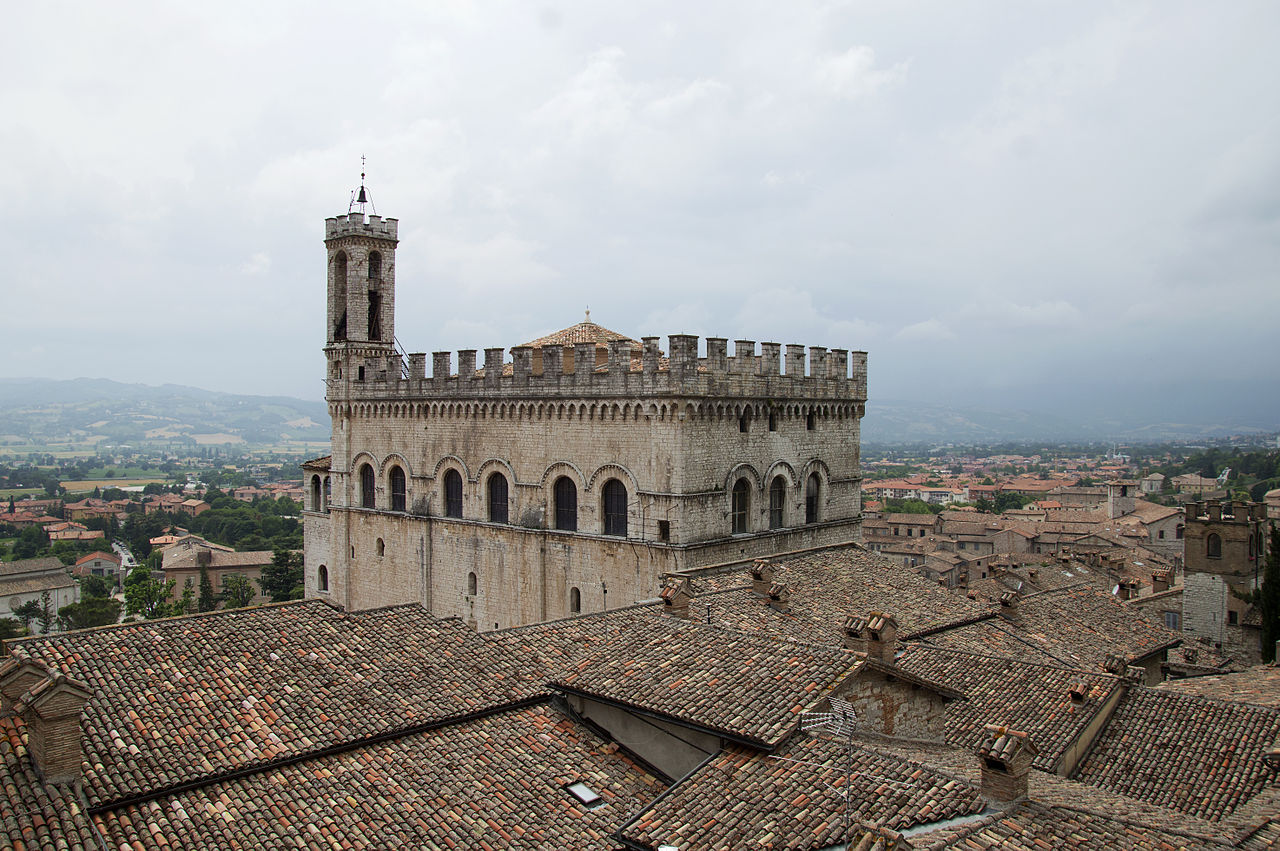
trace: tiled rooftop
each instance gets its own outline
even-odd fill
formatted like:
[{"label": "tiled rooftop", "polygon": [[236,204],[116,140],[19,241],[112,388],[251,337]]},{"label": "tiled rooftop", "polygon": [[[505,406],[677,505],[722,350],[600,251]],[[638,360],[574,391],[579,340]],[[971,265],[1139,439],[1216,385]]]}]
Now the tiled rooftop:
[{"label": "tiled rooftop", "polygon": [[0,847],[18,849],[58,849],[95,847],[93,833],[86,814],[73,790],[68,786],[43,785],[34,769],[28,751],[25,724],[20,718],[0,717]]},{"label": "tiled rooftop", "polygon": [[784,616],[773,612],[748,590],[727,594],[702,596],[705,591],[749,588],[752,579],[748,570],[694,577],[694,608],[712,605],[712,621],[750,631],[767,631],[820,643],[834,644],[841,642],[840,628],[848,614],[880,611],[895,617],[903,637],[991,616],[997,613],[999,606],[970,600],[855,544],[769,559],[776,570],[775,582],[785,583],[790,588],[790,612]]},{"label": "tiled rooftop", "polygon": [[1160,683],[1158,688],[1181,694],[1195,695],[1222,700],[1238,701],[1280,708],[1280,664],[1255,666],[1239,672],[1215,676],[1194,677],[1180,680],[1170,680]]},{"label": "tiled rooftop", "polygon": [[576,663],[554,683],[559,688],[654,712],[766,747],[774,747],[795,728],[800,714],[825,696],[861,664],[859,655],[849,651],[748,634],[716,627],[684,622],[677,628],[664,632],[627,637]]},{"label": "tiled rooftop", "polygon": [[356,615],[343,614],[316,600],[255,609],[223,612],[13,641],[13,656],[38,659],[89,685],[96,694],[85,707],[83,722],[87,796],[94,806],[145,792],[320,750],[373,736],[466,715],[545,693],[537,681],[538,661],[486,643],[459,622],[434,619],[419,606],[403,606]]},{"label": "tiled rooftop", "polygon": [[[997,724],[1028,733],[1040,752],[1032,764],[1045,770],[1053,770],[1070,744],[1077,738],[1119,682],[1115,677],[983,655],[915,643],[907,644],[897,664],[906,671],[950,687],[964,694],[968,699],[947,704],[946,729],[948,741],[965,750],[976,750],[985,736],[984,724]],[[1076,700],[1071,692],[1081,686]]]},{"label": "tiled rooftop", "polygon": [[1215,820],[1226,816],[1265,788],[1277,788],[1280,778],[1263,763],[1263,751],[1280,739],[1280,709],[1212,699],[1149,688],[1137,688],[1125,696],[1109,723],[1075,775],[1077,779],[1176,810]]},{"label": "tiled rooftop", "polygon": [[[841,743],[803,734],[791,740],[775,758],[746,748],[728,747],[644,811],[619,832],[628,840],[649,848],[668,843],[684,851],[757,848],[822,849],[841,841],[843,802],[828,785],[843,788],[847,749]],[[974,786],[878,748],[856,743],[852,752],[852,828],[865,824],[901,829],[979,812],[985,805]]]},{"label": "tiled rooftop", "polygon": [[[113,848],[297,848],[616,849],[611,834],[620,823],[663,790],[658,781],[612,746],[550,705],[523,708],[281,767],[99,814],[94,818]],[[564,788],[580,781],[601,798],[600,805],[586,806]]]},{"label": "tiled rooftop", "polygon": [[522,346],[535,348],[550,345],[571,346],[580,343],[595,343],[599,346],[607,345],[608,341],[621,340],[630,341],[636,349],[641,346],[640,342],[590,321],[588,313],[588,320],[522,344]]}]

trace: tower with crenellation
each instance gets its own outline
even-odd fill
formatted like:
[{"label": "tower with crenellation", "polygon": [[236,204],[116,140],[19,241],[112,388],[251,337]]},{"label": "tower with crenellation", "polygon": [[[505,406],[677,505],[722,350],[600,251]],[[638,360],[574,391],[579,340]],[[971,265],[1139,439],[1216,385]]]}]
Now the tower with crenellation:
[{"label": "tower with crenellation", "polygon": [[307,593],[353,611],[418,600],[439,616],[458,616],[482,631],[627,605],[657,596],[664,574],[680,569],[735,562],[858,539],[861,527],[860,423],[866,400],[866,353],[743,340],[706,339],[680,334],[636,340],[586,320],[554,334],[513,347],[436,353],[399,355],[394,335],[396,221],[356,211],[325,221],[329,277],[326,343],[328,408],[332,419],[331,455],[305,464],[309,491],[305,514]]}]

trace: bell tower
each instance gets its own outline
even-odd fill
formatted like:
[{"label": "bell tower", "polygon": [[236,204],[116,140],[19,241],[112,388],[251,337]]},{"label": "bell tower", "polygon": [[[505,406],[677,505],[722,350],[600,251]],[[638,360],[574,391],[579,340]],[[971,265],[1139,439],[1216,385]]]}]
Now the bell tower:
[{"label": "bell tower", "polygon": [[386,363],[387,356],[394,354],[395,250],[398,244],[396,219],[378,216],[364,182],[365,175],[362,171],[360,188],[353,192],[347,215],[326,219],[325,239],[328,275],[326,329],[327,380],[331,389],[337,383],[365,381],[366,361]]}]

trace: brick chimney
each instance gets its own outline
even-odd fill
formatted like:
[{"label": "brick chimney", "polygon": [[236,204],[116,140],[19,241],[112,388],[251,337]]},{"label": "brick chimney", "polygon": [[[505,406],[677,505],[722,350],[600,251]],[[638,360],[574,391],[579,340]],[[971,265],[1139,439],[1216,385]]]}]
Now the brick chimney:
[{"label": "brick chimney", "polygon": [[1167,570],[1160,570],[1152,572],[1152,581],[1153,593],[1158,593],[1169,590],[1170,585],[1170,572]]},{"label": "brick chimney", "polygon": [[893,665],[895,661],[898,626],[894,617],[878,612],[872,612],[864,617],[851,616],[845,619],[844,630],[844,648],[864,653],[869,657]]},{"label": "brick chimney", "polygon": [[689,606],[693,598],[691,586],[687,577],[682,577],[678,579],[672,578],[660,593],[664,613],[669,616],[687,620],[689,616]]},{"label": "brick chimney", "polygon": [[58,673],[48,675],[29,689],[14,705],[14,711],[22,717],[27,727],[29,752],[38,772],[46,783],[68,783],[80,778],[83,754],[80,718],[84,705],[94,694],[88,685]]},{"label": "brick chimney", "polygon": [[768,590],[768,603],[769,607],[781,613],[785,613],[790,611],[790,607],[789,603],[790,593],[789,586],[785,583],[773,583]]},{"label": "brick chimney", "polygon": [[1022,621],[1020,609],[1020,598],[1018,592],[1014,591],[1007,591],[1002,593],[999,600],[1000,606],[1000,614],[1002,618],[1015,625],[1021,625]]},{"label": "brick chimney", "polygon": [[9,712],[20,697],[38,683],[47,678],[49,672],[42,664],[29,660],[20,660],[11,656],[0,665],[0,712]]},{"label": "brick chimney", "polygon": [[1028,789],[1028,776],[1038,749],[1025,732],[1016,731],[1004,726],[985,725],[986,736],[977,750],[981,763],[981,793],[992,802],[1009,803],[1026,796]]},{"label": "brick chimney", "polygon": [[768,596],[769,590],[774,583],[776,572],[775,568],[766,559],[756,559],[751,571],[752,581],[752,592],[762,597]]}]

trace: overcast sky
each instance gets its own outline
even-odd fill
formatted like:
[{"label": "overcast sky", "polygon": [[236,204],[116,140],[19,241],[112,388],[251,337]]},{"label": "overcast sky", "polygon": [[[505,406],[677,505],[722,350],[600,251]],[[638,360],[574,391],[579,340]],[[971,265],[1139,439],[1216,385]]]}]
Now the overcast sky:
[{"label": "overcast sky", "polygon": [[1264,2],[794,2],[174,3],[29,2],[8,10],[0,41],[0,248],[4,254],[2,376],[97,377],[152,384],[171,382],[242,393],[322,397],[325,279],[323,218],[345,212],[365,154],[376,211],[400,219],[396,334],[407,352],[514,345],[590,316],[631,336],[687,333],[868,350],[872,397],[1019,401],[1094,387],[1101,393],[1184,380],[1189,389],[1223,371],[1243,380],[1273,379],[1280,349],[1280,3]]}]

